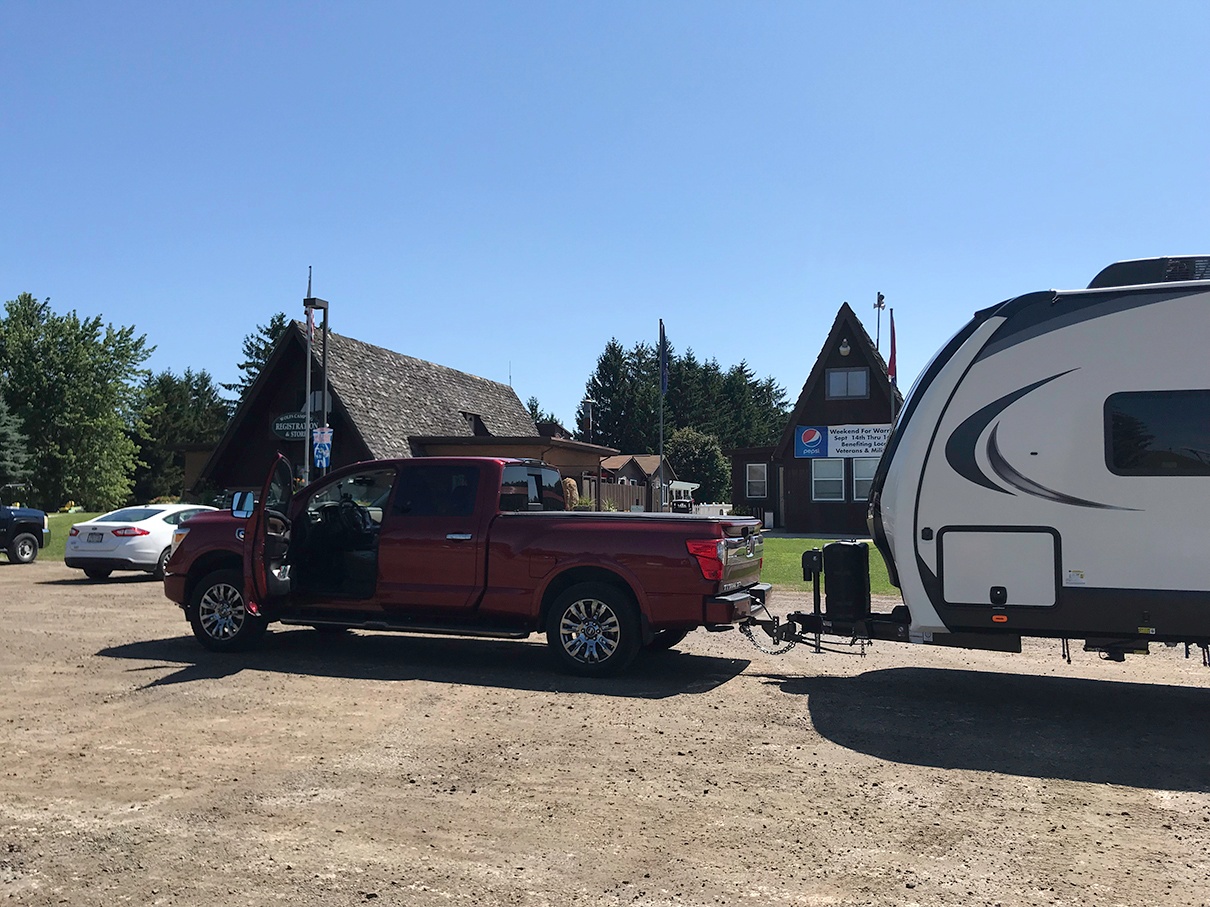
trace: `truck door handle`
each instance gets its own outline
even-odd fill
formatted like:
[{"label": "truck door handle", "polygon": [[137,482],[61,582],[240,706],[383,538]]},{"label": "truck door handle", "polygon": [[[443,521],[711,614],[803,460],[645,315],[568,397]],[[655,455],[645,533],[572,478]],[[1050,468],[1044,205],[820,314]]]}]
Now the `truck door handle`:
[{"label": "truck door handle", "polygon": [[456,541],[469,541],[473,537],[471,533],[449,533],[446,537],[447,540]]}]

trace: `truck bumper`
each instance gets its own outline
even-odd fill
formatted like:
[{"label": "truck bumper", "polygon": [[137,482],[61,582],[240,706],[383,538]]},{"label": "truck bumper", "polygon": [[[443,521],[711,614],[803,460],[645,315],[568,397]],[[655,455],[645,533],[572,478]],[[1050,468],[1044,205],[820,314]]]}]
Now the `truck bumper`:
[{"label": "truck bumper", "polygon": [[707,599],[705,603],[704,622],[707,626],[736,623],[752,616],[763,608],[770,595],[771,584],[761,583],[741,590]]},{"label": "truck bumper", "polygon": [[183,574],[166,574],[164,578],[164,591],[167,598],[183,607],[187,603],[186,592],[186,588],[187,576]]}]

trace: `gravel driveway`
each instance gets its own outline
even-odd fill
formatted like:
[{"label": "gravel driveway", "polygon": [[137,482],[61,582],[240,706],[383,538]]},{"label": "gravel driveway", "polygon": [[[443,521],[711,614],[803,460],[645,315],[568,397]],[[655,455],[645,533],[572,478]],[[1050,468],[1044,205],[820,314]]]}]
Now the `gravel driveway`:
[{"label": "gravel driveway", "polygon": [[[332,905],[889,905],[1210,905],[1210,670],[1175,648],[1110,664],[1073,646],[1073,665],[1062,661],[1058,643],[1028,644],[1021,656],[879,643],[865,652],[761,654],[741,634],[693,632],[677,651],[641,656],[628,675],[602,683],[558,674],[539,637],[523,642],[360,634],[331,638],[307,629],[276,628],[254,652],[225,657],[203,651],[157,583],[140,575],[93,583],[59,564],[0,565],[0,898],[11,904]],[[783,592],[772,608],[783,613],[802,605]]]}]

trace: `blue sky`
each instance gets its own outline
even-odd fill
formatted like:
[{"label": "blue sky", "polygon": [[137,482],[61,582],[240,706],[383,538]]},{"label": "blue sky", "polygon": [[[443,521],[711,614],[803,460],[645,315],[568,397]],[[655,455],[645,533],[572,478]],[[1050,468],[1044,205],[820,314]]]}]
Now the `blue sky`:
[{"label": "blue sky", "polygon": [[655,342],[661,317],[674,347],[730,365],[743,359],[797,396],[841,302],[848,300],[873,336],[877,291],[894,307],[902,388],[975,310],[1029,290],[1083,287],[1104,264],[1126,258],[1208,251],[1205,182],[1210,143],[1202,107],[1210,86],[1203,45],[1210,15],[1207,3],[1020,2],[1004,3],[797,2],[83,3],[5,0],[0,9],[6,51],[0,57],[0,295],[7,300],[26,290],[55,307],[138,327],[156,347],[151,369],[206,369],[220,381],[234,381],[242,338],[279,310],[300,318],[309,265],[336,332],[507,383],[569,423],[605,342]]}]

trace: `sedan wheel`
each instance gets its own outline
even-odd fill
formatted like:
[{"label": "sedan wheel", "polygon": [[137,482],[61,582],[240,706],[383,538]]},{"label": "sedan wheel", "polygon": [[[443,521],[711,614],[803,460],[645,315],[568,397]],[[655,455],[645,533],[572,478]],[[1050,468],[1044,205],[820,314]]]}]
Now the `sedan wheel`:
[{"label": "sedan wheel", "polygon": [[248,647],[266,630],[266,621],[248,612],[244,597],[242,572],[235,570],[220,570],[206,576],[196,587],[189,615],[194,634],[201,644],[212,651],[232,651]]},{"label": "sedan wheel", "polygon": [[612,586],[599,583],[584,583],[571,588],[558,597],[550,609],[547,622],[547,643],[565,666],[573,672],[585,676],[605,676],[619,671],[632,661],[639,648],[639,623],[636,609],[628,595]]},{"label": "sedan wheel", "polygon": [[152,573],[155,579],[160,580],[164,578],[166,570],[166,565],[171,555],[172,551],[171,547],[166,547],[161,554]]}]

